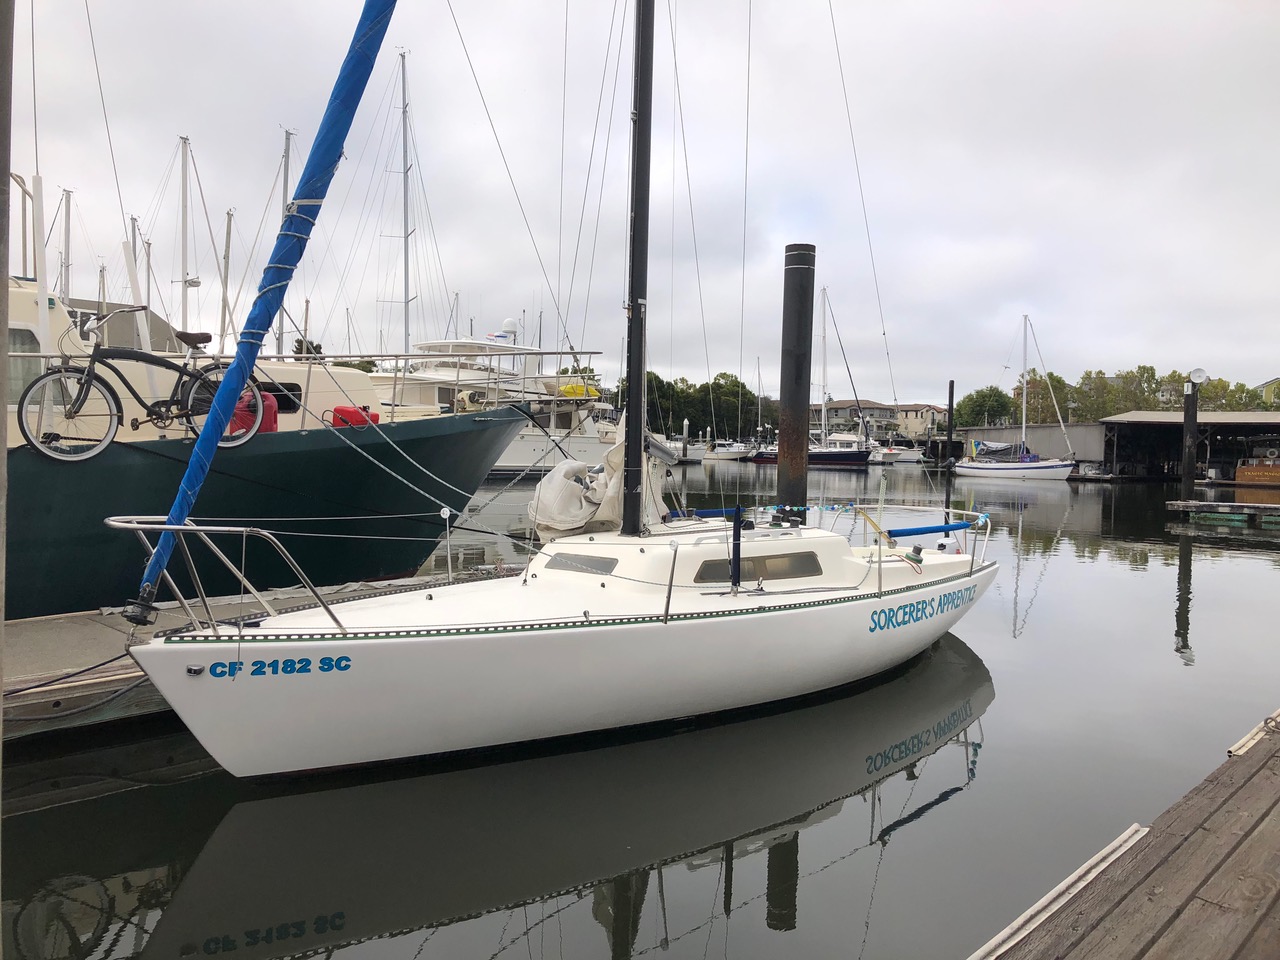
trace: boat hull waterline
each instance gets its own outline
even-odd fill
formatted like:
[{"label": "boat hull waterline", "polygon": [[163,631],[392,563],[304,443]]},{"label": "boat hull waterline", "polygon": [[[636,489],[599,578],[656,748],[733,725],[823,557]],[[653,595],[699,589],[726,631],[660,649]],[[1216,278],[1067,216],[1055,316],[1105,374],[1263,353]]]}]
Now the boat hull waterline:
[{"label": "boat hull waterline", "polygon": [[1029,480],[1066,480],[1076,466],[1075,461],[1043,460],[1036,462],[957,462],[953,467],[955,475],[961,477],[986,477],[1002,479]]},{"label": "boat hull waterline", "polygon": [[[780,701],[874,676],[919,654],[954,625],[994,580],[997,566],[965,555],[928,554],[920,568],[894,557],[880,569],[853,558],[843,573],[855,582],[842,589],[819,585],[730,592],[726,585],[677,590],[666,606],[667,578],[610,580],[603,576],[546,569],[545,549],[536,575],[407,592],[392,606],[383,597],[376,609],[383,623],[339,634],[322,610],[284,614],[222,633],[179,632],[132,648],[133,656],[206,749],[233,775],[254,776],[440,754],[652,723]],[[647,538],[620,548],[645,553],[653,567],[673,568],[673,553],[659,538]],[[718,542],[680,545],[682,565],[726,555],[723,535]],[[358,621],[370,602],[361,599],[334,607],[344,624]],[[475,610],[511,610],[511,621],[476,624]],[[615,546],[623,539],[595,537],[594,546]],[[578,551],[586,537],[557,541]],[[405,627],[414,614],[425,626]],[[849,554],[842,537],[831,537]]]}]

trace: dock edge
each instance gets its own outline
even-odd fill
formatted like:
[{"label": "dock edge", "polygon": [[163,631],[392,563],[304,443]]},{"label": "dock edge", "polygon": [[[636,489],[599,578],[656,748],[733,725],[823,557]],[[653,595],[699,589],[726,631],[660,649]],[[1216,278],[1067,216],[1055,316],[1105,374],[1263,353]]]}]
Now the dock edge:
[{"label": "dock edge", "polygon": [[1064,904],[1135,844],[1148,832],[1149,828],[1134,823],[1109,844],[1087,861],[994,937],[972,954],[967,960],[994,960],[1006,952],[1052,915]]}]

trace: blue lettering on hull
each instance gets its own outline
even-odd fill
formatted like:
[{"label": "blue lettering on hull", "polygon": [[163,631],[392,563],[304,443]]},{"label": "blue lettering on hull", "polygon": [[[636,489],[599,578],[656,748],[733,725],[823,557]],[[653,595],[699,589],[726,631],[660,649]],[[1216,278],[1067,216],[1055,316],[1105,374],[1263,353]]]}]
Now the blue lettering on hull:
[{"label": "blue lettering on hull", "polygon": [[870,616],[870,632],[884,631],[924,621],[963,607],[971,603],[976,599],[977,585],[971,585],[941,595],[937,597],[873,611]]}]

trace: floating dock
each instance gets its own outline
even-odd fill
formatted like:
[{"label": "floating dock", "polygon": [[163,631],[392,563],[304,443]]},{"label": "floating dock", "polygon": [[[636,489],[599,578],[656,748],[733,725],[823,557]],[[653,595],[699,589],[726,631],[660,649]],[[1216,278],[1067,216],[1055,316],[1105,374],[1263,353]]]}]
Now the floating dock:
[{"label": "floating dock", "polygon": [[1278,710],[1228,751],[1228,760],[1146,829],[1135,825],[969,958],[979,960],[1155,960],[1163,957],[1202,960],[1272,960],[1280,955],[1280,716]]},{"label": "floating dock", "polygon": [[1232,519],[1249,527],[1264,529],[1269,526],[1280,525],[1280,504],[1260,503],[1240,503],[1197,501],[1170,501],[1165,503],[1167,511],[1181,513],[1189,519],[1198,522],[1206,520],[1211,522]]}]

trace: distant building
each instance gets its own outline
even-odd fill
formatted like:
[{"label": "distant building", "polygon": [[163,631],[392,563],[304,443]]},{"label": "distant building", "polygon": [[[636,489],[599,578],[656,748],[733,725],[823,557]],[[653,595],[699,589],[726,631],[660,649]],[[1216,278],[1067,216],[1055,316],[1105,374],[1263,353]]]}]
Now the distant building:
[{"label": "distant building", "polygon": [[1264,402],[1271,403],[1280,401],[1280,377],[1276,377],[1253,388],[1259,390],[1262,394]]},{"label": "distant building", "polygon": [[[946,408],[931,404],[900,404],[896,406],[873,401],[858,402],[850,399],[836,399],[826,403],[828,425],[834,430],[861,433],[864,429],[876,439],[885,440],[897,435],[914,440],[924,441],[946,433],[947,419]],[[821,423],[822,403],[810,405],[810,422],[815,426]]]}]

